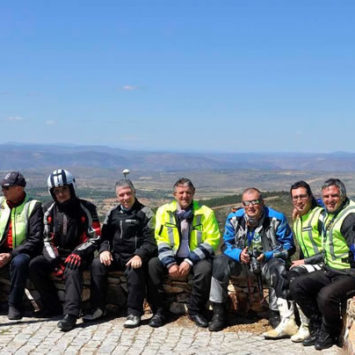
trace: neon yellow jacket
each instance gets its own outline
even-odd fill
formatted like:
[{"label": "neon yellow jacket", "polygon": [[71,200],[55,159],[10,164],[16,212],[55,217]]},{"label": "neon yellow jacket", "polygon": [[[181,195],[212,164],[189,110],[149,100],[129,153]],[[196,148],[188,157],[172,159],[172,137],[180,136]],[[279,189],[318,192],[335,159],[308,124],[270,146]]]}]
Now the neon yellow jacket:
[{"label": "neon yellow jacket", "polygon": [[[187,261],[193,264],[214,254],[219,244],[220,238],[220,234],[218,224],[213,211],[208,206],[200,206],[197,202],[193,201],[193,219],[190,228],[189,245],[190,251]],[[180,232],[176,217],[177,205],[177,201],[173,201],[162,206],[157,211],[156,216],[155,237],[157,242],[159,258],[163,265],[168,267],[172,264],[176,262],[175,256],[180,246]]]},{"label": "neon yellow jacket", "polygon": [[312,257],[322,251],[322,245],[321,228],[318,227],[319,223],[319,220],[325,218],[321,215],[323,208],[321,207],[317,206],[308,211],[305,215],[296,218],[293,224],[293,228],[294,234],[297,240],[303,255],[305,259]]},{"label": "neon yellow jacket", "polygon": [[349,253],[350,249],[347,241],[341,232],[341,228],[344,221],[347,216],[351,214],[355,213],[355,202],[350,200],[349,204],[341,211],[334,218],[334,214],[328,214],[325,221],[325,226],[329,225],[331,227],[326,229],[326,234],[323,240],[324,246],[323,244],[325,255],[325,264],[330,267],[339,270],[344,269],[348,269],[352,267],[349,261]]}]

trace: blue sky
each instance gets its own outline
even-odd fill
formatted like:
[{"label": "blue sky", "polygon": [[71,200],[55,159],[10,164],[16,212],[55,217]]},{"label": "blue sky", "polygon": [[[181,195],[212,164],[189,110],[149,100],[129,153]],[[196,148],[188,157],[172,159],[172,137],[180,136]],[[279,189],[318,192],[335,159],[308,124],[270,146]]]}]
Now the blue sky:
[{"label": "blue sky", "polygon": [[94,144],[141,150],[240,152],[312,152],[355,151],[355,1],[329,0],[232,1],[222,0],[209,1],[189,0],[160,1],[140,0],[101,0],[23,1],[9,0],[0,2],[0,113],[1,143],[12,142]]}]

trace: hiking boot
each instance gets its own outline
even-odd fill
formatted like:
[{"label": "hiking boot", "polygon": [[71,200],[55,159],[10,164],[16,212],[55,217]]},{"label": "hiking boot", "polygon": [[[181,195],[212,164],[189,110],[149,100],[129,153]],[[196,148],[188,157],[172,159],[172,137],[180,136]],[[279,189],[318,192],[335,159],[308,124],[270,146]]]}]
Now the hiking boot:
[{"label": "hiking boot", "polygon": [[279,339],[289,337],[297,333],[298,327],[295,321],[294,308],[293,304],[288,302],[287,300],[282,298],[278,298],[277,301],[279,312],[281,317],[281,321],[277,327],[267,332],[263,333],[265,339]]},{"label": "hiking boot", "polygon": [[225,314],[224,305],[221,303],[214,303],[213,306],[213,315],[211,320],[209,324],[209,330],[212,331],[218,331],[222,330],[225,326],[226,322],[225,318]]}]

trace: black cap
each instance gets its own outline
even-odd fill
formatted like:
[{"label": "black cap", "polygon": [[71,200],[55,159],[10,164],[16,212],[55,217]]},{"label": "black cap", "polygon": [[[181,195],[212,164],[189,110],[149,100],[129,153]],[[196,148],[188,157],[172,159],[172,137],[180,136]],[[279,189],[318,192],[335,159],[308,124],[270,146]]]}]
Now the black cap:
[{"label": "black cap", "polygon": [[1,184],[2,187],[17,186],[21,186],[25,187],[26,185],[26,181],[22,174],[20,172],[14,171],[4,175],[6,176],[2,179]]}]

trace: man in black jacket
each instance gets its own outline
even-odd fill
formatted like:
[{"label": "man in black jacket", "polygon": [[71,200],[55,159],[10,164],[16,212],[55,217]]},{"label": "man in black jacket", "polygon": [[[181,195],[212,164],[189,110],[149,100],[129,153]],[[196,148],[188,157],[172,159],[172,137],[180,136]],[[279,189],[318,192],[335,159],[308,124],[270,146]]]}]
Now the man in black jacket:
[{"label": "man in black jacket", "polygon": [[126,179],[116,182],[116,193],[119,205],[111,210],[106,217],[105,221],[102,228],[102,238],[100,242],[99,253],[99,257],[94,259],[91,268],[91,301],[93,312],[82,318],[87,321],[97,319],[104,316],[106,274],[111,270],[124,270],[127,278],[128,293],[127,304],[127,311],[128,315],[123,327],[130,328],[136,327],[140,325],[140,318],[143,312],[143,302],[145,294],[145,269],[148,261],[157,251],[156,243],[154,238],[153,213],[149,208],[144,206],[136,199],[134,186],[130,180]]},{"label": "man in black jacket", "polygon": [[44,206],[44,246],[43,253],[32,260],[30,264],[30,277],[40,294],[43,307],[39,316],[46,317],[62,314],[62,307],[57,295],[57,291],[50,276],[54,276],[65,279],[64,317],[57,325],[63,331],[68,331],[73,328],[80,313],[82,285],[82,271],[90,265],[100,234],[100,226],[95,205],[87,201],[77,198],[75,190],[75,179],[69,171],[62,169],[57,169],[49,176],[47,180],[49,191],[54,200]]},{"label": "man in black jacket", "polygon": [[23,314],[22,303],[30,259],[39,254],[43,245],[42,239],[43,223],[43,214],[40,202],[32,199],[27,196],[24,190],[26,182],[22,174],[18,172],[14,171],[7,174],[1,182],[1,186],[4,197],[0,197],[0,274],[7,277],[10,273],[11,289],[8,300],[9,306],[8,318],[11,320],[17,320],[22,318]]}]

